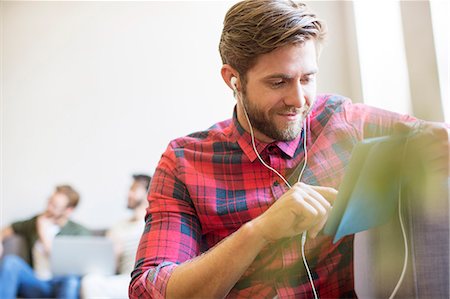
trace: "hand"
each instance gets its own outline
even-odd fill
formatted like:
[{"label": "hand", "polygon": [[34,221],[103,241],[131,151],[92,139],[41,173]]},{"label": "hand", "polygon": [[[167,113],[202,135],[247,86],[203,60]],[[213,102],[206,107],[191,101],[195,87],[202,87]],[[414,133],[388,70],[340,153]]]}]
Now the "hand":
[{"label": "hand", "polygon": [[1,230],[0,233],[0,257],[2,257],[4,250],[3,241],[7,238],[12,237],[10,236],[14,235],[14,232],[11,226],[7,226]]},{"label": "hand", "polygon": [[[418,128],[418,133],[409,137],[408,144],[407,158],[410,165],[416,165],[421,164],[427,175],[449,177],[450,162],[449,157],[450,152],[449,139],[449,129],[444,124],[433,122],[422,122]],[[415,128],[414,124],[397,123],[395,127],[395,131],[400,132],[407,132]]]},{"label": "hand", "polygon": [[41,215],[37,217],[36,223],[38,236],[44,247],[46,253],[50,253],[51,249],[52,241],[49,237],[48,234],[50,228],[51,230],[51,226],[54,222],[52,219],[45,214],[41,214]]},{"label": "hand", "polygon": [[335,200],[337,192],[334,188],[313,186],[302,183],[297,183],[274,203],[270,208],[258,217],[253,220],[255,226],[265,240],[269,242],[275,241],[282,238],[296,236],[306,231],[310,231],[310,237],[315,238],[325,224],[331,209],[331,205]]},{"label": "hand", "polygon": [[38,216],[36,221],[37,231],[39,236],[44,235],[51,225],[53,223],[52,219],[45,214],[42,214]]}]

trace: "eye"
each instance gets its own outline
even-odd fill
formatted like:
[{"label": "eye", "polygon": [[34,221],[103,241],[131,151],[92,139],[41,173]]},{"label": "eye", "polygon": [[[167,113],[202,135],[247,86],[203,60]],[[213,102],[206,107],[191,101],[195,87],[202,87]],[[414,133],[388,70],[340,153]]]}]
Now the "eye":
[{"label": "eye", "polygon": [[273,81],[270,83],[272,88],[274,88],[274,89],[282,87],[285,83],[285,81],[283,80],[275,80],[277,81]]},{"label": "eye", "polygon": [[309,74],[304,76],[303,76],[300,81],[303,84],[307,84],[311,82],[314,82],[315,78],[315,74]]}]

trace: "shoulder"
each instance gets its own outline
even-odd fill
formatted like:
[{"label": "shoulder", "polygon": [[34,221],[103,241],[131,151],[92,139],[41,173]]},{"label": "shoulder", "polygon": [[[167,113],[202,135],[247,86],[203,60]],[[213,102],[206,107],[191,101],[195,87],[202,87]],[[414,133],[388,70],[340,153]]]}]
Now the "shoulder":
[{"label": "shoulder", "polygon": [[91,231],[89,229],[82,225],[73,221],[69,220],[64,227],[63,226],[59,234],[60,235],[91,235]]},{"label": "shoulder", "polygon": [[194,132],[186,136],[180,137],[173,140],[169,143],[169,149],[173,150],[176,152],[180,150],[186,149],[190,149],[194,150],[199,149],[214,143],[214,142],[223,141],[227,140],[230,133],[230,125],[232,121],[231,119],[228,119],[217,123],[205,130]]},{"label": "shoulder", "polygon": [[[124,219],[115,223],[107,230],[107,234],[112,234],[126,230],[128,230],[131,225],[133,222],[128,219]],[[142,220],[142,223],[144,223],[144,220]]]},{"label": "shoulder", "polygon": [[132,221],[128,219],[124,220],[123,220],[116,223],[107,231],[106,235],[111,237],[116,238],[123,236],[128,236],[126,235],[134,236],[137,231],[140,235],[145,224],[144,220],[138,221]]},{"label": "shoulder", "polygon": [[[182,169],[185,167],[189,167],[206,160],[210,160],[214,154],[218,147],[223,148],[234,148],[235,144],[232,142],[233,128],[233,124],[231,119],[230,119],[217,123],[205,130],[195,132],[185,136],[171,140],[162,154],[154,173],[152,181],[153,186],[160,176],[177,176],[176,173],[180,172],[184,173]],[[167,184],[167,181],[161,181],[160,184]]]},{"label": "shoulder", "polygon": [[36,223],[38,215],[35,216],[29,219],[24,220],[16,221],[11,224],[11,227],[14,232],[15,233],[22,234],[36,230]]},{"label": "shoulder", "polygon": [[338,112],[342,111],[348,107],[352,105],[352,101],[348,98],[344,96],[337,94],[319,94],[316,99],[316,101],[314,105],[314,110],[318,112],[325,111],[333,111]]},{"label": "shoulder", "polygon": [[348,98],[340,95],[334,94],[321,94],[316,97],[316,101],[311,112],[310,117],[315,121],[319,122],[323,128],[332,118],[336,119],[340,119],[344,120],[346,111],[352,106],[352,101]]}]

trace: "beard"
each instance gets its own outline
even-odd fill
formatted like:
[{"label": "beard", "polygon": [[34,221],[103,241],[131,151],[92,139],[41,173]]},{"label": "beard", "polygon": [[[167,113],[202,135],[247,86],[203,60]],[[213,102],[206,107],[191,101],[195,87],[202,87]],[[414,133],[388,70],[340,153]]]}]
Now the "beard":
[{"label": "beard", "polygon": [[127,207],[129,210],[133,210],[137,208],[142,202],[144,200],[138,200],[134,199],[136,200],[129,201],[128,200]]},{"label": "beard", "polygon": [[[248,117],[254,129],[256,129],[263,134],[277,141],[291,141],[298,137],[302,129],[302,124],[304,120],[309,112],[309,107],[305,107],[300,109],[292,106],[286,106],[270,109],[267,115],[253,103],[249,101],[246,95],[242,94],[242,101],[244,108],[247,112]],[[285,124],[277,124],[274,118],[276,114],[291,113],[301,114],[301,116],[298,120],[284,123]]]}]

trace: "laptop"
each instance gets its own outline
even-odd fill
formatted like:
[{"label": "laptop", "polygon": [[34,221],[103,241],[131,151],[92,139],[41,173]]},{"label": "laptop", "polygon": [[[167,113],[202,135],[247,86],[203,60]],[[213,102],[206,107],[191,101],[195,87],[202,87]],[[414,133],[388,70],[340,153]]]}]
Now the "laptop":
[{"label": "laptop", "polygon": [[51,257],[50,259],[51,269],[54,276],[65,275],[77,275],[82,276],[91,273],[105,275],[111,275],[115,274],[116,266],[116,260],[112,241],[104,236],[58,236],[53,241]]}]

